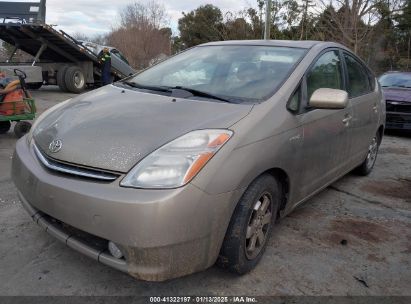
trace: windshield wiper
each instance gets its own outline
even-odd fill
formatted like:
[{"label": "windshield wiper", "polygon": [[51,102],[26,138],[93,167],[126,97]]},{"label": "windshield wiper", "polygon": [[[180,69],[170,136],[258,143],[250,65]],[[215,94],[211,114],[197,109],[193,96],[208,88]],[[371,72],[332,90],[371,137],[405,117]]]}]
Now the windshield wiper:
[{"label": "windshield wiper", "polygon": [[228,99],[222,97],[209,93],[195,89],[182,86],[177,86],[173,87],[169,87],[167,88],[171,90],[174,89],[183,90],[189,92],[195,96],[197,96],[209,98],[226,102],[231,103],[232,101]]},{"label": "windshield wiper", "polygon": [[123,81],[120,83],[122,83],[134,88],[148,90],[165,92],[169,92],[170,91],[169,88],[162,86],[156,86],[142,85],[135,82],[129,81]]},{"label": "windshield wiper", "polygon": [[173,89],[176,89],[186,91],[196,96],[205,97],[230,103],[233,102],[229,100],[216,95],[215,95],[205,92],[191,88],[180,86],[176,86],[172,87],[168,86],[154,86],[138,84],[138,83],[130,81],[123,81],[119,83],[122,83],[134,88],[148,90],[164,92],[172,92]]}]

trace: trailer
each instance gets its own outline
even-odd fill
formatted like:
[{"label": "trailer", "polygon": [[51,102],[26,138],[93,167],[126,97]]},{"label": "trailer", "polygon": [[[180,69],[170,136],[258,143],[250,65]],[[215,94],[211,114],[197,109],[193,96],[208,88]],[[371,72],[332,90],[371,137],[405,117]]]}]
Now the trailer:
[{"label": "trailer", "polygon": [[[44,85],[57,85],[64,91],[80,93],[88,86],[97,86],[101,84],[101,71],[98,60],[98,53],[104,46],[77,40],[62,30],[56,30],[53,26],[45,24],[45,0],[38,2],[0,2],[0,39],[13,46],[14,50],[6,62],[0,62],[0,70],[11,74],[15,68],[22,70],[27,74],[26,83],[30,89],[37,89]],[[136,72],[129,64],[127,60],[118,50],[112,47],[108,47],[111,54],[112,64],[111,73],[113,81],[119,80]],[[13,57],[18,48],[34,57],[31,62],[13,62]]]}]

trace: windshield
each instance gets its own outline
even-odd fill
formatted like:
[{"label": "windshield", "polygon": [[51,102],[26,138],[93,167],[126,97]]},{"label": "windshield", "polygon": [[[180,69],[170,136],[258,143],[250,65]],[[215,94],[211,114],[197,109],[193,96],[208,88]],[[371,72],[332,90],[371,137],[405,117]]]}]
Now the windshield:
[{"label": "windshield", "polygon": [[381,76],[379,80],[381,86],[386,87],[400,87],[411,88],[411,73],[392,73],[390,74],[386,74]]},{"label": "windshield", "polygon": [[237,102],[262,100],[271,96],[282,83],[305,53],[305,49],[297,48],[262,46],[250,46],[227,45],[223,46],[202,46],[191,49],[158,64],[127,80],[142,86],[192,89]]}]

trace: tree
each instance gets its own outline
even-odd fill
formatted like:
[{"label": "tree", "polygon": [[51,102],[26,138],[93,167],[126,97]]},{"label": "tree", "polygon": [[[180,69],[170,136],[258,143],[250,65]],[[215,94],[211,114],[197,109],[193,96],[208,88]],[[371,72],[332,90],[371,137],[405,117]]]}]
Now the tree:
[{"label": "tree", "polygon": [[329,14],[329,18],[323,18],[322,21],[326,26],[324,29],[328,28],[328,33],[331,40],[340,42],[352,49],[356,54],[365,45],[364,41],[368,38],[373,29],[372,25],[378,20],[378,11],[376,8],[380,0],[337,0],[330,2],[327,0],[318,0],[322,5],[319,6],[320,11],[320,15],[328,8],[327,14]]},{"label": "tree", "polygon": [[138,69],[146,68],[152,60],[159,56],[167,55],[171,55],[171,29],[167,27],[168,21],[168,17],[165,11],[165,7],[157,2],[152,0],[145,4],[141,2],[135,2],[126,6],[120,13],[120,26],[112,30],[107,36],[107,44],[114,46],[120,50],[128,59],[131,65]]},{"label": "tree", "polygon": [[206,42],[224,40],[224,29],[222,12],[219,8],[208,3],[207,5],[201,6],[194,10],[188,13],[183,13],[183,17],[178,22],[178,28],[180,32],[180,38],[185,47],[191,47]]},{"label": "tree", "polygon": [[409,70],[411,66],[411,0],[406,0],[400,9],[399,13],[398,13],[393,17],[398,23],[396,27],[398,31],[399,39],[400,44],[401,44],[403,49],[406,50],[406,58],[407,58],[405,66],[406,69]]},{"label": "tree", "polygon": [[301,6],[296,6],[296,2],[295,5],[292,0],[292,7],[290,8],[293,12],[298,13],[298,9],[302,10],[301,11],[300,33],[300,35],[299,39],[301,40],[303,39],[307,40],[309,31],[310,19],[312,18],[311,14],[309,10],[315,6],[312,0],[303,0],[303,2]]},{"label": "tree", "polygon": [[30,62],[33,60],[33,56],[32,56],[21,50],[20,49],[16,50],[14,46],[4,41],[0,40],[0,62],[4,62],[8,61],[12,56],[12,58],[11,62]]}]

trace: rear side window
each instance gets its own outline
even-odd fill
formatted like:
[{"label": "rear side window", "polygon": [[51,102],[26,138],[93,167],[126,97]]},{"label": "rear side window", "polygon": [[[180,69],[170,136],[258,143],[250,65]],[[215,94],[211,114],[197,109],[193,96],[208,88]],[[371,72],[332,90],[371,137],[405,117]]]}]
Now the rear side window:
[{"label": "rear side window", "polygon": [[311,69],[307,77],[307,96],[309,100],[314,91],[320,88],[343,89],[342,72],[341,74],[342,68],[341,63],[338,51],[335,50],[327,52],[322,55],[318,59],[314,65]]},{"label": "rear side window", "polygon": [[352,56],[344,52],[344,58],[346,63],[348,78],[348,83],[347,90],[350,97],[354,97],[362,95],[367,93],[371,91],[370,84],[370,80],[367,72],[364,66],[357,60]]},{"label": "rear side window", "polygon": [[129,64],[128,60],[124,57],[124,55],[117,50],[116,49],[112,49],[111,52],[113,54],[119,58],[128,65],[129,65]]}]

